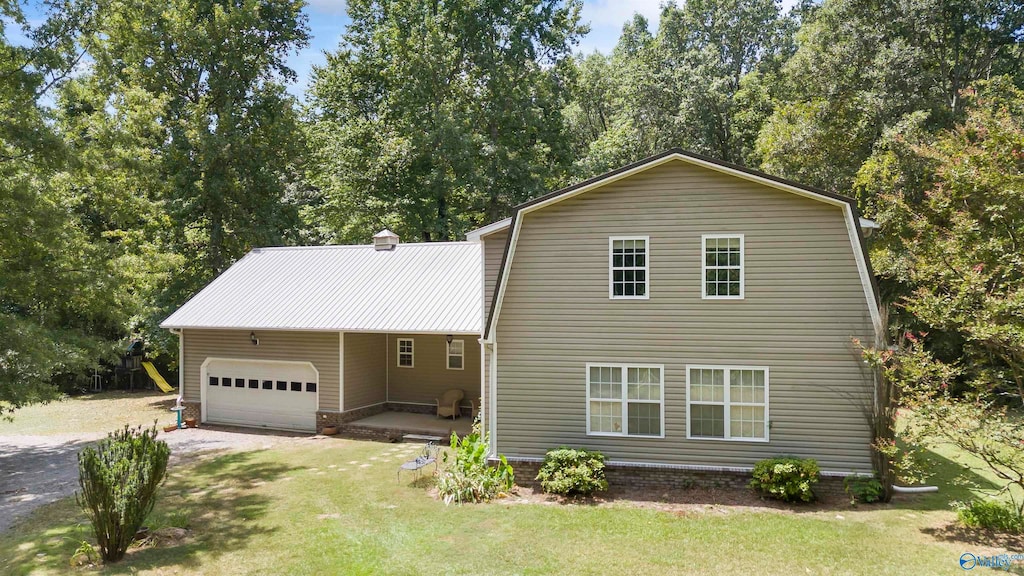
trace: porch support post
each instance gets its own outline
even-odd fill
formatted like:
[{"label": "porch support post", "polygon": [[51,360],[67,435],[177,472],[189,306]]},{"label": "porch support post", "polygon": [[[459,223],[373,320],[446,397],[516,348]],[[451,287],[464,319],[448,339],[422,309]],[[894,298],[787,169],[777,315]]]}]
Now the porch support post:
[{"label": "porch support post", "polygon": [[345,359],[344,348],[345,332],[339,332],[339,412],[344,412],[345,382],[344,383],[345,367]]}]

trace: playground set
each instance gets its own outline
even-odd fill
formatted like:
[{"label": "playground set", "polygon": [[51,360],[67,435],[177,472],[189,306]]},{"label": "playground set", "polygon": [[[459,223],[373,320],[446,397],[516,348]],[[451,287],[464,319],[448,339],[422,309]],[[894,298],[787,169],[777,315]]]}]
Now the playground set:
[{"label": "playground set", "polygon": [[[119,364],[114,367],[112,381],[115,386],[126,376],[128,380],[126,391],[136,391],[136,372],[140,377],[140,386],[145,384],[145,377],[140,374],[144,371],[151,383],[150,390],[154,387],[164,393],[174,393],[178,390],[169,384],[152,362],[146,359],[144,342],[140,340],[133,340],[122,355]],[[165,428],[165,432],[186,427],[182,419],[184,409],[178,396],[175,406],[170,409],[177,413],[177,426]],[[97,370],[93,377],[92,392],[102,392],[104,379]]]}]

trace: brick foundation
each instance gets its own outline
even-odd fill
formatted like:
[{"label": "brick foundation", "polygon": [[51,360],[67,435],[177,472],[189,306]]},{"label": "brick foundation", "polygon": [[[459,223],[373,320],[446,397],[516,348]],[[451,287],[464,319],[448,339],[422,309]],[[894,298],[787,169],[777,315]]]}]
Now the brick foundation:
[{"label": "brick foundation", "polygon": [[316,433],[321,433],[324,427],[332,426],[344,428],[346,423],[378,414],[385,410],[385,404],[376,405],[359,408],[342,412],[325,410],[317,411],[316,416]]},{"label": "brick foundation", "polygon": [[[682,469],[659,466],[638,466],[608,465],[605,471],[611,489],[623,488],[663,490],[679,490],[697,487],[738,490],[749,490],[750,472],[694,470]],[[515,475],[516,483],[522,486],[539,489],[539,484],[535,479],[541,467],[542,462],[514,460],[510,459]],[[830,476],[823,476],[813,490],[819,498],[828,500],[846,498],[842,478]]]}]

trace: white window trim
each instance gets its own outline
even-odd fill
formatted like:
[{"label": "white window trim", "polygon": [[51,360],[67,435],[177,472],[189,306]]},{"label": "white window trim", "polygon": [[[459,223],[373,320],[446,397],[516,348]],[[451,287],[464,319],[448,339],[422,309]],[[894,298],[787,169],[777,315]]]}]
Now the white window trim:
[{"label": "white window trim", "polygon": [[[719,234],[705,234],[701,236],[701,274],[700,278],[702,299],[709,300],[743,300],[745,297],[745,239],[744,234],[732,233],[723,233]],[[712,239],[723,239],[738,238],[740,242],[740,263],[739,267],[740,275],[740,290],[738,296],[726,295],[709,295],[707,292],[707,282],[706,278],[707,266],[707,240]]]},{"label": "white window trim", "polygon": [[[657,439],[665,439],[665,392],[666,386],[664,364],[615,363],[595,362],[584,365],[586,371],[584,376],[586,403],[586,436],[597,436]],[[661,434],[657,435],[628,434],[628,403],[657,403],[651,400],[628,400],[627,368],[651,368],[660,370],[661,380],[660,400],[656,402],[660,405]],[[620,401],[622,405],[622,415],[623,429],[622,433],[606,432],[591,432],[590,406],[591,402],[590,391],[590,382],[589,378],[591,367],[603,367],[620,368],[622,372],[622,397]],[[614,399],[594,399],[600,401],[614,402]]]},{"label": "white window trim", "polygon": [[[609,299],[618,300],[649,300],[651,290],[650,265],[650,236],[637,235],[635,236],[610,236],[608,243],[608,289]],[[632,296],[614,294],[614,279],[613,252],[614,242],[623,240],[643,240],[645,243],[645,264],[643,268],[645,275],[645,294],[641,296],[632,295]]]},{"label": "white window trim", "polygon": [[[415,349],[414,344],[414,338],[398,338],[396,341],[396,366],[400,368],[414,368]],[[401,362],[402,355],[401,346],[403,342],[410,342],[410,350],[409,354],[411,357],[411,363],[408,365],[403,365]]]},{"label": "white window trim", "polygon": [[[769,368],[765,366],[733,365],[686,365],[686,439],[738,442],[768,443],[770,427],[769,396],[770,379]],[[764,371],[765,379],[765,400],[763,404],[765,413],[764,424],[764,438],[757,438],[731,437],[731,406],[763,406],[759,403],[730,403],[730,381],[729,374],[730,370],[755,370]],[[723,402],[691,402],[690,377],[691,371],[701,369],[724,370],[724,383]],[[691,435],[691,404],[706,405],[724,405],[724,437],[695,436]]]},{"label": "white window trim", "polygon": [[[446,368],[449,370],[465,370],[465,341],[462,339],[453,339],[452,343],[459,342],[462,344],[462,354],[453,354],[451,348],[451,344],[446,342]],[[451,367],[450,360],[454,357],[460,357],[462,360],[462,366],[457,368]]]}]

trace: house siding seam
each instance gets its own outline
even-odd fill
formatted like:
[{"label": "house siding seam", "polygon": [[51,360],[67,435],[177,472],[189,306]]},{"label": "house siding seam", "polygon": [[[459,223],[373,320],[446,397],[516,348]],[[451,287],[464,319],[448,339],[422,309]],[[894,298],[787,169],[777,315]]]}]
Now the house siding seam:
[{"label": "house siding seam", "polygon": [[[497,346],[496,450],[511,457],[542,457],[546,450],[565,443],[604,451],[610,459],[625,462],[748,467],[763,458],[782,453],[817,458],[824,469],[861,471],[870,470],[870,431],[862,411],[871,401],[871,387],[851,338],[872,339],[872,320],[849,236],[842,208],[683,162],[671,162],[524,215],[504,291],[494,337]],[[686,439],[686,366],[693,364],[754,365],[770,367],[770,443]],[[665,439],[586,436],[585,364],[589,362],[664,364]],[[745,234],[745,299],[719,301],[701,299],[701,234],[738,233]],[[609,300],[608,296],[608,236],[650,235],[650,300]]]},{"label": "house siding seam", "polygon": [[221,358],[311,362],[319,373],[318,395],[320,407],[335,407],[339,405],[340,369],[339,346],[339,334],[335,332],[257,331],[259,346],[254,346],[250,339],[250,330],[188,329],[182,331],[186,336],[183,346],[184,401],[201,402],[200,379],[202,364],[209,358]]}]

